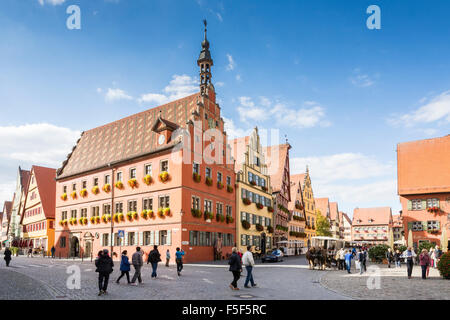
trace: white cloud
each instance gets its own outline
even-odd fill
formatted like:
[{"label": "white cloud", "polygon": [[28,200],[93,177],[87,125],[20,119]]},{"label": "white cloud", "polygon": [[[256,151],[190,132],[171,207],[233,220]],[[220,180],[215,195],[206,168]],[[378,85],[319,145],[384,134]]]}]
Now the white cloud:
[{"label": "white cloud", "polygon": [[259,105],[255,104],[252,98],[248,97],[240,97],[239,100],[240,105],[236,108],[242,121],[247,123],[257,121],[262,121],[273,120],[275,124],[286,126],[304,128],[308,128],[318,126],[326,127],[331,125],[329,121],[325,120],[325,109],[316,102],[312,101],[307,101],[303,103],[302,107],[296,109],[287,107],[285,104],[278,102],[274,103],[266,97],[260,97]]},{"label": "white cloud", "polygon": [[46,3],[52,5],[60,5],[64,3],[66,1],[64,0],[38,0],[39,4],[43,6]]},{"label": "white cloud", "polygon": [[330,201],[337,201],[340,209],[352,215],[354,207],[388,206],[392,207],[394,211],[400,209],[399,201],[397,195],[396,170],[395,163],[391,162],[386,163],[379,160],[372,156],[365,155],[360,153],[342,153],[325,156],[297,158],[293,157],[290,158],[291,171],[292,174],[305,172],[307,164],[308,166],[312,180],[314,196],[317,198],[326,197],[330,198]]},{"label": "white cloud", "polygon": [[223,22],[223,18],[221,14],[220,13],[216,13],[217,16],[220,22]]},{"label": "white cloud", "polygon": [[398,126],[411,127],[416,125],[433,123],[434,122],[439,121],[443,123],[450,123],[450,91],[446,91],[431,99],[426,103],[427,99],[421,99],[421,103],[425,104],[414,111],[410,113],[402,115],[393,115],[388,121],[391,125]]},{"label": "white cloud", "polygon": [[159,105],[188,96],[195,93],[199,91],[198,81],[189,76],[184,74],[185,75],[174,75],[171,80],[169,84],[163,90],[164,93],[149,93],[143,94],[136,100],[140,103],[149,103],[154,102]]},{"label": "white cloud", "polygon": [[231,71],[234,70],[235,67],[235,63],[232,56],[229,54],[227,54],[228,64],[226,69],[227,71]]},{"label": "white cloud", "polygon": [[8,126],[0,127],[0,149],[4,151],[0,155],[0,159],[10,162],[12,161],[19,165],[23,163],[56,167],[60,166],[80,136],[80,132],[66,128],[53,125],[46,123],[40,123],[36,124],[28,124],[17,126]]},{"label": "white cloud", "polygon": [[217,82],[216,84],[215,82],[215,87],[222,87],[226,84],[223,82]]},{"label": "white cloud", "polygon": [[238,82],[241,82],[242,80],[241,75],[239,74],[237,75],[235,76],[237,77],[235,77]]},{"label": "white cloud", "polygon": [[[358,68],[353,71],[354,75],[351,77],[350,78],[351,83],[355,86],[360,87],[369,87],[375,84],[375,81],[367,74],[362,74],[360,70]],[[377,77],[377,75],[374,76]]]},{"label": "white cloud", "polygon": [[16,185],[16,181],[14,180],[10,180],[12,181],[1,183],[0,184],[0,210],[3,210],[3,205],[5,201],[12,201],[15,190]]},{"label": "white cloud", "polygon": [[225,117],[223,117],[224,123],[225,128],[224,126],[225,131],[227,134],[228,140],[229,140],[241,137],[247,136],[251,133],[251,129],[247,129],[239,128],[235,125],[233,120]]},{"label": "white cloud", "polygon": [[105,95],[105,100],[108,102],[112,102],[120,100],[131,100],[134,98],[130,96],[123,90],[118,88],[113,89],[108,87],[107,92]]}]

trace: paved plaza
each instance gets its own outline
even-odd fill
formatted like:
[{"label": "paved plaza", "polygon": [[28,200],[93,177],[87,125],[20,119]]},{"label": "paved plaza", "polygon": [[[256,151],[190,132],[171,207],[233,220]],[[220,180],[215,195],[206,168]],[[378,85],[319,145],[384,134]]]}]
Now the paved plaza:
[{"label": "paved plaza", "polygon": [[[152,300],[288,300],[397,299],[450,299],[450,283],[440,278],[436,270],[432,269],[429,280],[421,280],[419,274],[421,268],[415,267],[412,281],[407,279],[405,265],[400,270],[388,269],[383,265],[378,265],[380,273],[380,289],[368,290],[367,285],[368,274],[361,276],[356,273],[348,274],[344,271],[328,270],[330,271],[309,270],[304,257],[290,258],[281,263],[264,264],[258,263],[254,270],[255,281],[259,287],[248,289],[244,288],[244,277],[239,280],[240,291],[233,291],[227,288],[232,278],[225,261],[214,263],[185,264],[181,277],[177,276],[175,266],[166,267],[161,263],[158,268],[158,280],[151,280],[151,265],[145,265],[143,269],[143,285],[128,286],[124,277],[120,286],[114,282],[119,274],[119,262],[115,262],[114,272],[111,277],[108,289],[108,295],[98,297],[97,276],[94,264],[89,261],[51,259],[39,257],[29,258],[21,256],[14,257],[10,267],[7,269],[1,256],[0,275],[0,299],[35,299],[78,300],[82,299],[93,300],[145,299]],[[68,289],[67,280],[71,276],[67,272],[71,266],[78,266],[81,273],[80,289]]]}]

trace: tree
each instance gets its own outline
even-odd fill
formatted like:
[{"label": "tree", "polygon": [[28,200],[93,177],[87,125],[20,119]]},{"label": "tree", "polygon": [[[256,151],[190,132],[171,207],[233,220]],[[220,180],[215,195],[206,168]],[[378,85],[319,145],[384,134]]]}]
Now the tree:
[{"label": "tree", "polygon": [[321,214],[320,210],[317,210],[316,231],[317,236],[332,236],[332,234],[330,230],[330,224],[327,218]]}]

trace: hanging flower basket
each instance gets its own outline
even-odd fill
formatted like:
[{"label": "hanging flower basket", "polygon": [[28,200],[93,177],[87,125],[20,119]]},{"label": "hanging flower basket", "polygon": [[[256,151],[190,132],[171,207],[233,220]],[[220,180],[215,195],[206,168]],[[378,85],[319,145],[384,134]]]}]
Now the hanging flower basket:
[{"label": "hanging flower basket", "polygon": [[269,206],[267,207],[268,211],[269,212],[273,213],[274,211],[273,207]]},{"label": "hanging flower basket", "polygon": [[229,223],[227,224],[232,223],[234,222],[234,218],[232,216],[228,216],[227,214],[226,219],[226,223]]},{"label": "hanging flower basket", "polygon": [[216,214],[216,221],[219,222],[224,222],[225,220],[225,216],[222,214]]},{"label": "hanging flower basket", "polygon": [[91,225],[92,223],[93,225],[96,221],[96,216],[95,218],[94,216],[90,218]]},{"label": "hanging flower basket", "polygon": [[128,185],[132,188],[137,188],[138,186],[137,180],[134,178],[128,180]]},{"label": "hanging flower basket", "polygon": [[105,184],[103,187],[103,191],[107,193],[110,192],[111,188],[111,185],[109,184]]},{"label": "hanging flower basket", "polygon": [[88,193],[87,190],[88,189],[82,189],[80,192],[80,196],[82,197],[86,197]]},{"label": "hanging flower basket", "polygon": [[163,211],[164,215],[168,217],[172,216],[171,215],[171,211],[170,208],[164,208]]},{"label": "hanging flower basket", "polygon": [[96,224],[98,224],[102,221],[101,220],[100,216],[96,216],[95,219]]},{"label": "hanging flower basket", "polygon": [[224,186],[223,183],[218,181],[217,184],[217,188],[219,189],[223,189]]},{"label": "hanging flower basket", "polygon": [[251,200],[247,198],[245,198],[242,200],[245,205],[250,205],[251,204]]},{"label": "hanging flower basket", "polygon": [[76,191],[73,191],[71,194],[71,198],[74,199],[78,198],[77,197],[77,195]]},{"label": "hanging flower basket", "polygon": [[158,217],[163,218],[165,218],[164,211],[164,209],[163,208],[159,208],[158,211]]},{"label": "hanging flower basket", "polygon": [[167,182],[169,180],[169,176],[170,177],[168,172],[166,171],[164,171],[159,174],[159,178],[161,182]]},{"label": "hanging flower basket", "polygon": [[137,220],[139,216],[137,212],[133,212],[133,219]]},{"label": "hanging flower basket", "polygon": [[119,213],[119,220],[121,221],[125,221],[125,215],[123,213]]},{"label": "hanging flower basket", "polygon": [[141,213],[141,217],[146,220],[148,219],[148,215],[147,210],[143,210]]},{"label": "hanging flower basket", "polygon": [[257,231],[261,232],[265,229],[264,228],[261,224],[256,224],[256,226],[255,226]]},{"label": "hanging flower basket", "polygon": [[263,209],[264,205],[263,207],[263,204],[259,203],[256,203],[257,210],[258,208],[259,210]]},{"label": "hanging flower basket", "polygon": [[104,223],[107,223],[111,221],[111,216],[110,214],[106,214],[101,217],[103,218],[101,218]]},{"label": "hanging flower basket", "polygon": [[61,200],[66,201],[68,197],[67,198],[67,193],[63,193],[61,196]]},{"label": "hanging flower basket", "polygon": [[114,214],[113,218],[114,222],[119,223],[120,219],[119,221],[119,214],[115,213],[117,214]]},{"label": "hanging flower basket", "polygon": [[94,186],[92,189],[92,193],[95,195],[97,195],[100,191],[99,187],[98,186]]},{"label": "hanging flower basket", "polygon": [[143,179],[143,181],[146,185],[150,185],[153,179],[152,179],[151,175],[147,174]]},{"label": "hanging flower basket", "polygon": [[127,214],[127,218],[129,221],[133,221],[133,212],[128,212]]},{"label": "hanging flower basket", "polygon": [[194,172],[193,175],[193,180],[197,183],[201,182],[201,176],[197,173]]},{"label": "hanging flower basket", "polygon": [[202,214],[200,210],[191,208],[191,213],[193,217],[197,218],[201,218],[202,216]]},{"label": "hanging flower basket", "polygon": [[251,225],[247,220],[243,220],[241,223],[243,228],[247,230],[250,229]]},{"label": "hanging flower basket", "polygon": [[153,210],[147,210],[147,211],[149,218],[154,219],[156,219],[156,215]]},{"label": "hanging flower basket", "polygon": [[212,220],[213,218],[214,217],[212,212],[205,211],[204,214],[205,221],[206,220]]},{"label": "hanging flower basket", "polygon": [[227,191],[228,193],[232,193],[234,189],[233,188],[231,185],[227,185]]},{"label": "hanging flower basket", "polygon": [[70,224],[72,225],[76,225],[77,223],[77,219],[75,218],[71,218],[69,221]]},{"label": "hanging flower basket", "polygon": [[206,177],[205,181],[206,185],[211,186],[212,186],[213,180],[212,182],[212,178],[208,177]]},{"label": "hanging flower basket", "polygon": [[68,222],[68,221],[66,218],[65,220],[61,220],[60,223],[61,226],[67,226]]},{"label": "hanging flower basket", "polygon": [[122,181],[118,181],[115,183],[115,187],[119,189],[123,189],[124,187],[123,183]]}]

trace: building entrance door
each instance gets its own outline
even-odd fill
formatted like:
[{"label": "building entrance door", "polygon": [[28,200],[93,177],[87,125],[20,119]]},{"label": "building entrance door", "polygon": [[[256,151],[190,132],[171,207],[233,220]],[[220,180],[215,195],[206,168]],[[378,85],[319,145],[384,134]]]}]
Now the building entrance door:
[{"label": "building entrance door", "polygon": [[80,248],[79,241],[78,237],[72,237],[71,242],[71,257],[79,257]]}]

